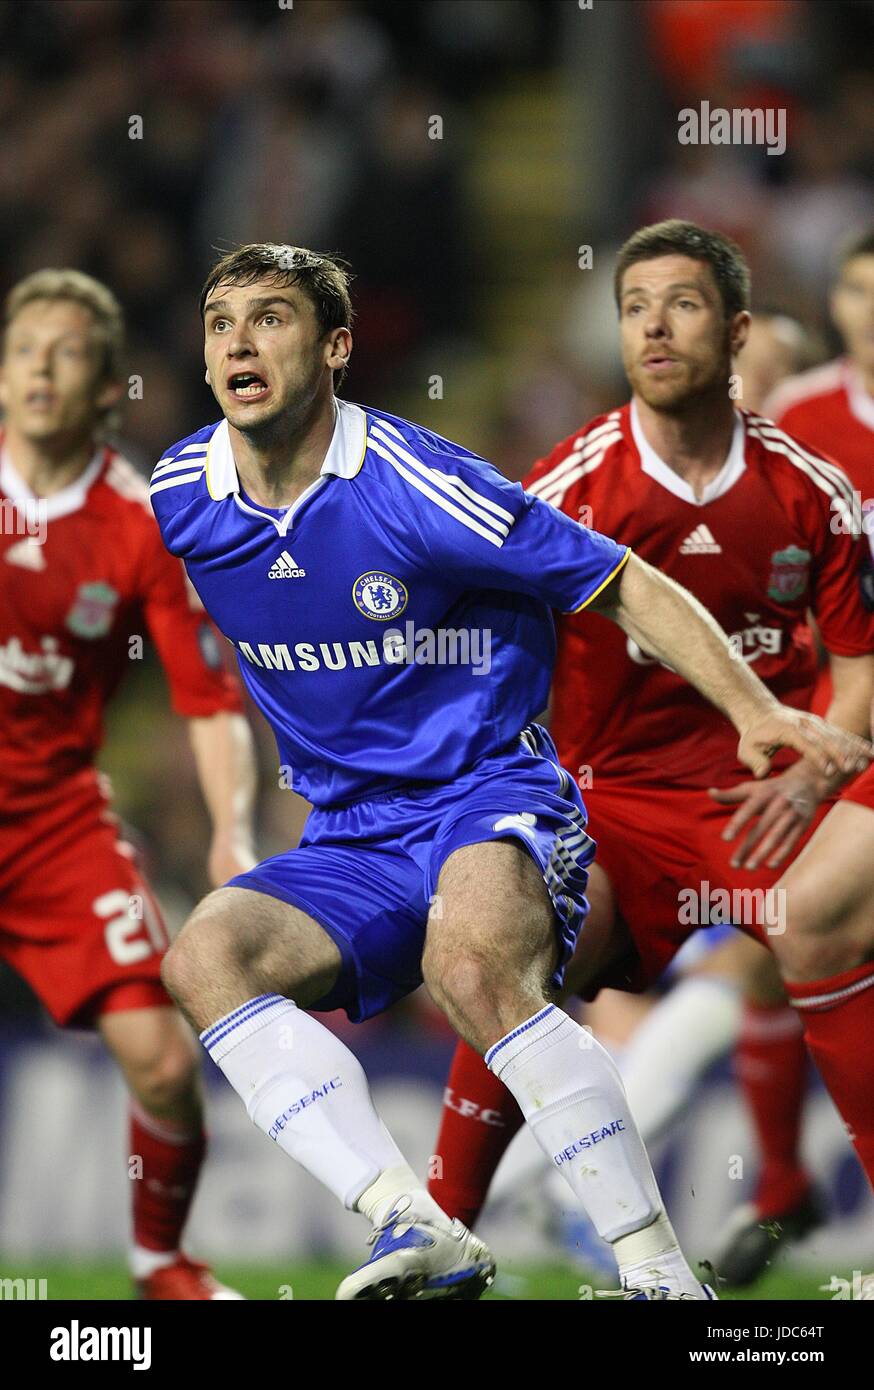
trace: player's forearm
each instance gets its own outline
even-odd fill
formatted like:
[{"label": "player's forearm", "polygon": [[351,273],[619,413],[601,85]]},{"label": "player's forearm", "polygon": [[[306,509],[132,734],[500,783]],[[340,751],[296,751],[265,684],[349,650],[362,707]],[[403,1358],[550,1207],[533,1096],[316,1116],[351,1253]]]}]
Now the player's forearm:
[{"label": "player's forearm", "polygon": [[210,817],[214,836],[233,837],[250,844],[253,837],[253,812],[256,789],[256,758],[250,726],[243,715],[221,712],[209,717],[189,719],[189,728],[200,784]]},{"label": "player's forearm", "polygon": [[832,683],[832,698],[825,716],[830,723],[867,738],[870,734],[872,697],[874,697],[874,654],[855,657],[840,657],[829,654],[829,666]]},{"label": "player's forearm", "polygon": [[676,671],[725,714],[740,732],[776,705],[775,699],[742,658],[735,655],[723,630],[694,596],[659,571],[632,554],[617,583],[605,592],[606,602],[597,604],[597,610],[613,620],[645,651]]}]

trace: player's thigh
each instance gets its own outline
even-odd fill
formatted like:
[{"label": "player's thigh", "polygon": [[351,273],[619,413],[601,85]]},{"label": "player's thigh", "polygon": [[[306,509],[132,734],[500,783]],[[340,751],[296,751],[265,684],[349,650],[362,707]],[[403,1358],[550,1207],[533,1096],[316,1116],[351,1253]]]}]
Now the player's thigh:
[{"label": "player's thigh", "polygon": [[433,984],[449,974],[463,974],[473,993],[479,983],[508,979],[515,982],[521,990],[543,991],[556,965],[559,949],[556,935],[554,909],[540,869],[526,850],[513,840],[498,839],[460,846],[447,857],[439,873],[435,903],[429,916],[423,962],[426,981]]},{"label": "player's thigh", "polygon": [[223,887],[209,894],[192,913],[167,955],[163,976],[170,989],[197,1022],[202,1016],[209,1020],[261,993],[285,994],[306,1008],[328,993],[341,967],[341,951],[322,926],[300,907],[269,894],[241,887]]},{"label": "player's thigh", "polygon": [[160,980],[160,959],[169,942],[157,903],[141,876],[132,849],[117,838],[113,824],[95,821],[82,824],[79,838],[45,842],[45,853],[29,872],[4,890],[0,915],[0,954],[28,983],[59,1025],[92,1026],[108,997],[117,995],[154,1005],[169,1002]]},{"label": "player's thigh", "polygon": [[814,835],[777,885],[778,905],[785,930],[772,936],[773,948],[787,977],[792,978],[794,969],[809,963],[822,974],[856,967],[874,954],[874,809],[848,800],[838,801]]}]

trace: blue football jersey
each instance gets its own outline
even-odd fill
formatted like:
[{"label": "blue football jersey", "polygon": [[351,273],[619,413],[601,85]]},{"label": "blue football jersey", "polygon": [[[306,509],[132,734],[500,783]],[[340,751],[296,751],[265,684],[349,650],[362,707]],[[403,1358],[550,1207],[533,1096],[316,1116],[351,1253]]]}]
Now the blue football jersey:
[{"label": "blue football jersey", "polygon": [[154,468],[151,501],[166,545],[182,559],[205,608],[235,649],[247,690],[274,730],[286,782],[317,806],[338,805],[413,784],[447,782],[482,758],[507,746],[546,705],[556,647],[551,610],[576,611],[587,605],[623,565],[629,551],[511,484],[489,463],[419,425],[337,399],[335,431],[319,477],[287,510],[257,506],[243,492],[235,467],[227,421],[210,425],[172,447]]}]

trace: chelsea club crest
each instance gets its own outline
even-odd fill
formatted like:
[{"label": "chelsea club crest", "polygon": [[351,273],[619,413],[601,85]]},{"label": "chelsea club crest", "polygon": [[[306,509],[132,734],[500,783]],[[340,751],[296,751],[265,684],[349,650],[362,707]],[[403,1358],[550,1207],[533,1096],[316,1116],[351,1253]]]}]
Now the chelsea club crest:
[{"label": "chelsea club crest", "polygon": [[357,578],[352,591],[355,605],[364,616],[375,621],[383,621],[394,618],[401,614],[407,606],[408,592],[404,584],[392,575],[380,572],[368,572]]}]

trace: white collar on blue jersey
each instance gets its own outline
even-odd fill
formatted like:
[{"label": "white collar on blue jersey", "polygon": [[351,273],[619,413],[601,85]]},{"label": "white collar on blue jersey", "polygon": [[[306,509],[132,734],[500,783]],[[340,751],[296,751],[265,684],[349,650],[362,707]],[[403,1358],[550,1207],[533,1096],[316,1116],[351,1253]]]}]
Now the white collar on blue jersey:
[{"label": "white collar on blue jersey", "polygon": [[[360,406],[335,398],[335,428],[319,475],[331,474],[344,478],[353,478],[362,466],[366,444],[367,425],[365,411]],[[215,500],[222,500],[241,490],[230,441],[228,421],[224,419],[210,438],[206,459],[206,479],[209,495]]]},{"label": "white collar on blue jersey", "polygon": [[632,434],[640,455],[642,471],[679,498],[693,505],[703,506],[726,494],[741,477],[746,468],[745,457],[745,429],[743,417],[736,410],[733,435],[726,461],[718,474],[705,486],[701,498],[697,497],[691,485],[660,457],[650,445],[643,434],[636,402],[632,400],[630,418]]}]

